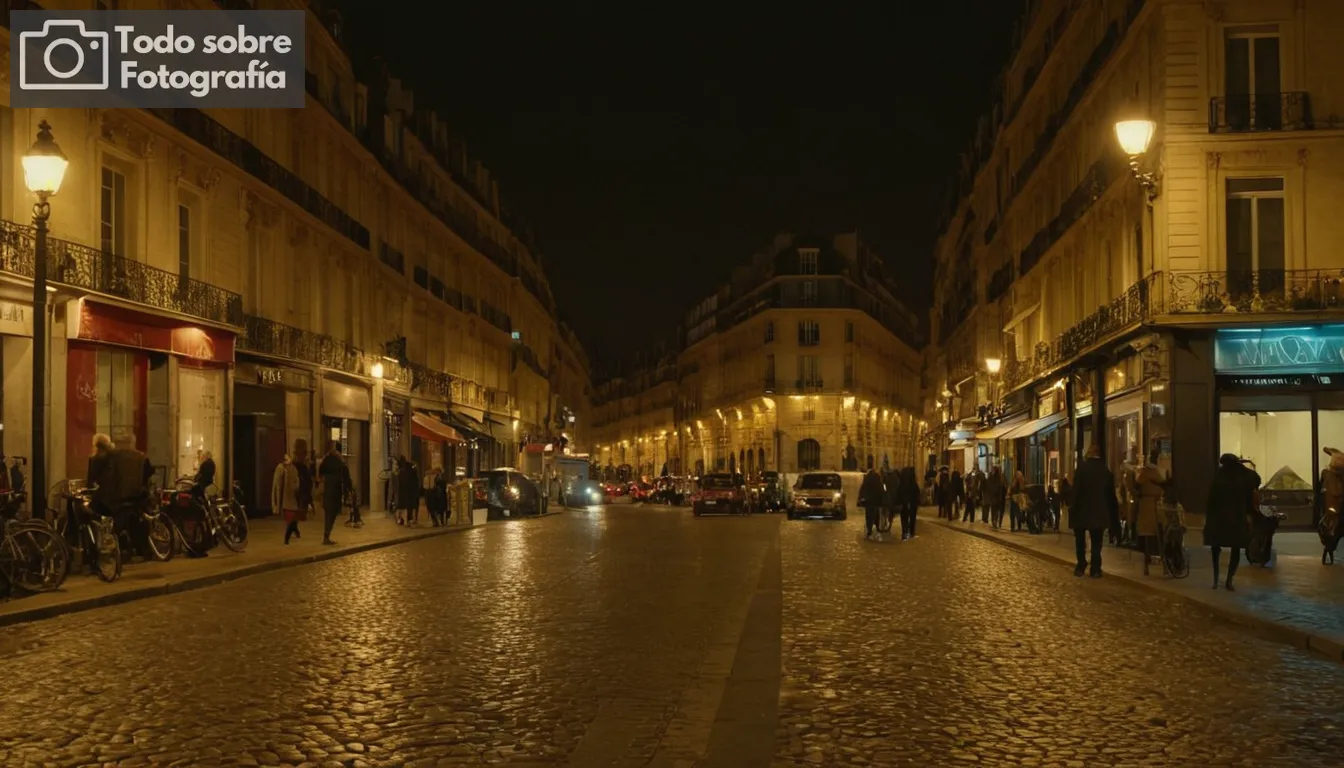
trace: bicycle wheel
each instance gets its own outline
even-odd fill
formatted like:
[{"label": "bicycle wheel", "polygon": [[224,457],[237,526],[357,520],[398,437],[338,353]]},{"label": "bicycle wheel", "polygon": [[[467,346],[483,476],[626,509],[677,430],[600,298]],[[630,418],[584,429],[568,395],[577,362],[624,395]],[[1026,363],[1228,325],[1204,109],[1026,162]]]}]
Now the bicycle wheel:
[{"label": "bicycle wheel", "polygon": [[61,586],[68,575],[71,562],[70,551],[61,538],[48,526],[41,524],[30,524],[12,530],[4,543],[3,555],[5,574],[12,585],[27,592],[34,593],[54,591]]},{"label": "bicycle wheel", "polygon": [[146,534],[149,554],[153,560],[160,562],[166,562],[172,559],[175,553],[173,524],[165,512],[159,512],[146,520]]},{"label": "bicycle wheel", "polygon": [[105,582],[114,582],[121,574],[123,565],[119,541],[110,521],[104,518],[86,526],[86,533],[91,544],[91,553],[95,559],[94,565],[97,576]]},{"label": "bicycle wheel", "polygon": [[217,525],[216,532],[219,539],[230,550],[234,552],[242,552],[247,546],[247,530],[245,518],[240,520],[237,510],[233,504],[216,506],[214,513]]}]

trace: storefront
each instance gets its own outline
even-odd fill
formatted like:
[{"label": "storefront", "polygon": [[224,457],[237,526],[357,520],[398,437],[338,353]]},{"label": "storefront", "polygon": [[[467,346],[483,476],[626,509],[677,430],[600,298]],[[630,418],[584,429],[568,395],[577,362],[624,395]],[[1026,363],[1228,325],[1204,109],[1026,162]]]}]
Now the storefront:
[{"label": "storefront", "polygon": [[453,407],[447,414],[449,423],[466,441],[465,450],[459,455],[457,467],[462,469],[465,476],[476,477],[482,471],[499,465],[493,461],[497,451],[496,443],[491,434],[491,429],[487,424],[464,412],[459,407]]},{"label": "storefront", "polygon": [[422,472],[439,471],[454,471],[457,465],[457,454],[460,448],[465,448],[466,442],[454,428],[443,421],[441,414],[418,410],[411,415],[411,459],[419,465]]},{"label": "storefront", "polygon": [[1000,438],[1000,444],[1012,445],[1007,451],[1012,457],[1015,470],[1021,470],[1028,485],[1044,485],[1055,481],[1064,469],[1063,456],[1067,447],[1068,412],[1065,406],[1065,387],[1063,379],[1035,392],[1032,420],[1021,424]]},{"label": "storefront", "polygon": [[990,426],[977,431],[975,435],[976,449],[976,460],[981,470],[987,474],[993,466],[1000,466],[1010,477],[1015,465],[1010,443],[1002,439],[1030,422],[1030,415],[1025,411],[1002,417]]},{"label": "storefront", "polygon": [[336,378],[339,374],[327,373],[322,380],[321,391],[321,445],[315,446],[318,460],[327,452],[330,441],[338,442],[348,466],[355,489],[362,504],[368,504],[370,497],[370,421],[372,417],[370,389],[362,383]]},{"label": "storefront", "polygon": [[293,448],[295,440],[303,439],[313,451],[313,397],[316,379],[311,371],[268,363],[239,360],[234,374],[233,443],[234,477],[239,483],[249,515],[272,514],[270,487],[274,469]]},{"label": "storefront", "polygon": [[79,317],[67,349],[66,435],[67,473],[80,474],[86,466],[94,433],[108,433],[116,444],[145,452],[165,482],[196,471],[198,450],[209,450],[215,457],[220,478],[228,477],[228,413],[227,369],[234,359],[234,335],[223,331],[186,325],[174,320],[80,299],[75,310]]},{"label": "storefront", "polygon": [[1262,479],[1262,499],[1287,515],[1286,526],[1311,526],[1313,518],[1315,480],[1328,462],[1324,448],[1344,448],[1344,325],[1224,330],[1215,333],[1213,362],[1216,383],[1218,454],[1229,453],[1252,460]]},{"label": "storefront", "polygon": [[[32,444],[29,426],[31,419],[31,394],[32,314],[30,305],[0,299],[0,386],[0,457],[28,456]],[[8,291],[15,286],[5,285],[2,290]],[[7,470],[9,466],[7,461],[1,469]],[[0,481],[7,483],[7,474]]]}]

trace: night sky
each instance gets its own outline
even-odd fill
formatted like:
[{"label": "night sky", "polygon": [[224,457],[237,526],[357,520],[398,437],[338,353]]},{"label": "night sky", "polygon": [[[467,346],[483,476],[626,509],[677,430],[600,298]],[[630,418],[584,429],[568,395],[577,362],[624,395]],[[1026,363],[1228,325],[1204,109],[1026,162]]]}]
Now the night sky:
[{"label": "night sky", "polygon": [[595,363],[617,362],[659,338],[671,339],[683,311],[702,298],[777,231],[858,231],[882,253],[912,305],[923,313],[928,301],[936,218],[945,185],[988,102],[991,80],[1002,65],[1021,5],[1017,0],[938,0],[912,17],[883,2],[742,5],[766,10],[758,16],[725,4],[447,2],[415,6],[415,14],[387,12],[410,4],[348,2],[347,28],[357,55],[376,50],[416,93],[417,105],[436,108],[499,180],[505,204],[532,224],[563,317],[572,324]]}]

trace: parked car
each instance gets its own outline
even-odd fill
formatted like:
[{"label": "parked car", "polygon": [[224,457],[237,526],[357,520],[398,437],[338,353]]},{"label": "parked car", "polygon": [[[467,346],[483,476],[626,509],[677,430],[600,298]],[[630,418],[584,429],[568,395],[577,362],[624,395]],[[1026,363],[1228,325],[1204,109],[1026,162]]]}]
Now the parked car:
[{"label": "parked car", "polygon": [[750,512],[745,485],[741,475],[722,473],[701,476],[699,489],[692,498],[693,513],[697,516],[704,514],[746,514]]},{"label": "parked car", "polygon": [[654,488],[651,484],[641,481],[632,481],[628,487],[628,494],[634,502],[643,502],[650,501]]},{"label": "parked car", "polygon": [[792,520],[802,518],[819,518],[843,520],[847,519],[847,505],[841,475],[835,472],[807,472],[800,475],[793,488],[793,499],[787,513],[788,519]]},{"label": "parked car", "polygon": [[484,499],[489,519],[503,519],[527,515],[537,515],[543,513],[543,501],[541,491],[533,481],[520,472],[510,469],[502,468],[483,472],[478,482],[477,499]]}]

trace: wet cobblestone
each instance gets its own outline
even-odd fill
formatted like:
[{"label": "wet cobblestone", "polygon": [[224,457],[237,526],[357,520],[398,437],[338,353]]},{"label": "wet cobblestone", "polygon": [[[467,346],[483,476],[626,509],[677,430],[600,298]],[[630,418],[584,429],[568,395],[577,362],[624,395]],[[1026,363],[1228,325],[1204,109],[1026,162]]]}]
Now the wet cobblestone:
[{"label": "wet cobblestone", "polygon": [[[672,712],[692,685],[715,632],[742,623],[723,612],[745,604],[777,527],[768,519],[699,521],[678,512],[631,510],[611,514],[583,513],[495,526],[244,579],[215,587],[0,630],[5,673],[0,685],[0,765],[349,765],[562,764],[573,751],[646,760],[661,745]],[[590,729],[611,735],[617,746],[583,741]]]},{"label": "wet cobblestone", "polygon": [[1256,638],[1172,599],[1111,581],[1073,578],[1070,571],[969,536],[927,525],[913,542],[864,543],[856,525],[787,524],[781,532],[784,567],[783,677],[776,765],[1263,766],[1344,766],[1344,666]]}]

